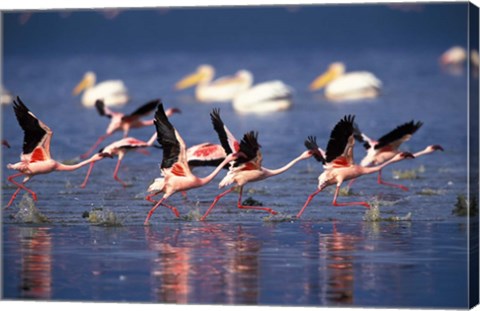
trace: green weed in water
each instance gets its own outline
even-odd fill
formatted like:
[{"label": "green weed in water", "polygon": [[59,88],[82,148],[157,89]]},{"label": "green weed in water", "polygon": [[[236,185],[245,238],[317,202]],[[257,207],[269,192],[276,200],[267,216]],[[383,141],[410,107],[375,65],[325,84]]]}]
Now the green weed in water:
[{"label": "green weed in water", "polygon": [[422,164],[421,166],[415,169],[405,170],[393,170],[393,175],[394,179],[418,179],[420,174],[424,173],[426,170],[424,166]]},{"label": "green weed in water", "polygon": [[105,210],[102,208],[93,208],[90,212],[87,211],[82,214],[82,217],[87,219],[91,224],[103,226],[122,226],[122,223],[118,218],[114,212],[109,210]]},{"label": "green weed in water", "polygon": [[253,197],[249,197],[243,201],[242,204],[242,205],[247,206],[263,206],[263,203],[252,198]]},{"label": "green weed in water", "polygon": [[19,210],[14,217],[17,220],[26,223],[33,223],[37,224],[50,222],[48,218],[41,213],[37,208],[33,200],[28,193],[25,193],[22,198],[19,204]]},{"label": "green weed in water", "polygon": [[478,202],[477,197],[473,196],[470,199],[470,205],[467,201],[467,200],[463,194],[459,194],[461,195],[457,195],[457,202],[455,203],[455,207],[452,211],[452,214],[459,216],[474,216],[478,215]]}]

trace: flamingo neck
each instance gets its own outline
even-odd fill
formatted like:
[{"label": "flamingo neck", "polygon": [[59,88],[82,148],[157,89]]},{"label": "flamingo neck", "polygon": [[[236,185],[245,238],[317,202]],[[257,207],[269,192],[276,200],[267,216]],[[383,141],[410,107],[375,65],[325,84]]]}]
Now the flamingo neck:
[{"label": "flamingo neck", "polygon": [[233,156],[231,155],[229,155],[216,167],[214,171],[213,171],[207,176],[203,178],[199,178],[199,182],[202,186],[209,183],[222,169],[226,164],[233,160]]},{"label": "flamingo neck", "polygon": [[431,146],[427,146],[425,149],[414,154],[415,158],[416,157],[422,156],[427,154],[432,153],[436,150],[429,147]]},{"label": "flamingo neck", "polygon": [[148,146],[152,146],[157,138],[157,133],[155,130],[155,132],[147,142],[147,144]]},{"label": "flamingo neck", "polygon": [[381,164],[374,166],[366,166],[368,167],[358,166],[360,167],[360,171],[362,175],[370,174],[375,173],[381,170],[386,166],[399,161],[404,160],[404,158],[402,157],[397,156]]},{"label": "flamingo neck", "polygon": [[97,154],[95,154],[90,158],[88,159],[73,165],[68,165],[57,162],[56,170],[59,171],[73,171],[78,169],[86,165],[104,158]]},{"label": "flamingo neck", "polygon": [[278,175],[286,171],[292,167],[298,162],[304,159],[305,158],[301,155],[291,161],[282,167],[277,169],[269,169],[263,168],[263,169],[267,178],[273,176]]}]

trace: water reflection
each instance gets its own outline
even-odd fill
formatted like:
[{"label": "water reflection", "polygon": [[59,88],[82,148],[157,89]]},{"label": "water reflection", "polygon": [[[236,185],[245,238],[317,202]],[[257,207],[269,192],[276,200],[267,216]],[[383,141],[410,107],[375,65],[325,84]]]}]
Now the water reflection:
[{"label": "water reflection", "polygon": [[166,226],[160,231],[150,228],[146,228],[146,237],[149,248],[155,252],[151,270],[152,296],[155,301],[171,303],[186,303],[190,302],[201,303],[254,304],[258,303],[259,258],[260,244],[253,235],[245,232],[241,225],[234,228],[216,225],[206,225],[202,227],[191,227],[185,226],[175,229]]},{"label": "water reflection", "polygon": [[18,234],[20,249],[20,272],[21,276],[20,297],[30,299],[47,299],[51,298],[52,292],[52,259],[51,255],[52,247],[52,238],[47,228],[35,228],[23,227],[18,229]]}]

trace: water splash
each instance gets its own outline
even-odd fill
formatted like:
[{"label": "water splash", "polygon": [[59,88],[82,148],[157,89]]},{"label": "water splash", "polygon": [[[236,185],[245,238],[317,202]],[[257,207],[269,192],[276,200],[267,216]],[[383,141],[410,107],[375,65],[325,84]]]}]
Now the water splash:
[{"label": "water splash", "polygon": [[114,212],[107,209],[105,210],[102,208],[94,208],[89,212],[84,212],[82,216],[82,217],[87,219],[91,224],[103,226],[123,226],[122,222],[117,216]]},{"label": "water splash", "polygon": [[203,215],[198,208],[194,208],[196,209],[191,209],[187,214],[181,215],[179,216],[181,217],[177,218],[178,220],[187,221],[199,221],[200,219]]},{"label": "water splash", "polygon": [[381,217],[380,213],[379,204],[377,203],[371,203],[371,208],[366,210],[363,220],[369,222],[390,221],[410,221],[412,220],[412,216],[411,212],[408,213],[404,216],[392,216],[384,218],[385,217]]},{"label": "water splash", "polygon": [[275,215],[270,215],[263,217],[263,221],[266,222],[274,222],[272,223],[281,222],[292,222],[298,219],[297,218],[295,215],[294,215],[279,213]]},{"label": "water splash", "polygon": [[14,218],[20,222],[27,223],[33,223],[37,224],[50,222],[50,220],[39,211],[35,204],[35,203],[28,193],[25,193],[19,203],[19,210]]}]

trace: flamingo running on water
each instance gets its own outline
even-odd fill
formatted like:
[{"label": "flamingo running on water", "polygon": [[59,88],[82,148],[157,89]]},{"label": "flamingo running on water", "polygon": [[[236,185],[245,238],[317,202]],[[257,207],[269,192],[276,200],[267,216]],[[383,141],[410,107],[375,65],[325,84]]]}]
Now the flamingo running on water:
[{"label": "flamingo running on water", "polygon": [[[415,132],[424,124],[419,121],[417,122],[411,121],[398,126],[395,129],[384,135],[376,141],[363,134],[355,123],[354,126],[354,137],[360,142],[362,142],[367,152],[366,156],[361,160],[360,165],[363,166],[379,165],[392,158],[397,154],[401,152],[398,149],[402,143],[408,141]],[[412,155],[416,158],[423,155],[432,153],[439,150],[444,151],[443,147],[439,145],[429,145],[424,149]],[[377,181],[380,184],[399,188],[408,192],[408,188],[402,185],[385,182],[382,178],[381,171],[379,169]],[[349,188],[354,181],[354,179],[352,179],[349,184]]]},{"label": "flamingo running on water", "polygon": [[210,212],[221,198],[234,190],[238,186],[240,187],[237,207],[241,209],[252,209],[265,211],[274,215],[278,213],[270,208],[255,206],[250,206],[242,205],[242,198],[243,186],[248,183],[258,181],[281,174],[289,169],[295,164],[300,161],[309,158],[314,154],[310,151],[304,151],[301,155],[294,159],[284,166],[278,169],[268,169],[262,166],[262,155],[260,150],[260,146],[257,139],[258,133],[252,131],[244,135],[243,140],[239,143],[224,124],[220,117],[219,109],[214,109],[211,115],[213,125],[219,137],[221,143],[228,156],[234,152],[240,152],[246,156],[238,158],[231,166],[227,174],[219,184],[219,188],[234,184],[230,189],[218,195],[209,208],[200,220],[204,221]]},{"label": "flamingo running on water", "polygon": [[397,153],[395,156],[379,165],[372,167],[365,167],[354,163],[353,158],[353,149],[355,141],[354,136],[354,116],[349,115],[340,120],[333,129],[331,133],[326,152],[318,148],[315,137],[311,136],[305,141],[305,146],[314,153],[314,158],[318,161],[324,163],[324,171],[319,177],[318,189],[310,195],[302,208],[296,216],[298,219],[302,215],[305,209],[313,198],[324,189],[331,185],[337,185],[332,204],[335,206],[344,206],[361,205],[370,208],[370,205],[366,202],[358,202],[338,203],[337,198],[341,184],[345,181],[364,175],[371,174],[379,171],[384,167],[392,163],[408,158],[414,158],[412,154],[404,152]]},{"label": "flamingo running on water", "polygon": [[[156,127],[158,143],[163,147],[163,157],[161,167],[162,179],[157,179],[155,183],[157,188],[153,191],[150,186],[148,192],[152,192],[146,198],[146,200],[156,203],[150,210],[143,224],[148,225],[149,220],[156,209],[161,205],[165,206],[173,211],[178,218],[180,214],[176,208],[165,203],[168,198],[175,193],[185,191],[203,186],[207,184],[220,172],[224,165],[236,159],[240,155],[237,153],[230,153],[208,176],[201,178],[193,175],[189,167],[186,152],[186,146],[182,138],[178,132],[169,121],[165,113],[162,102],[160,103],[156,111],[154,123]],[[157,202],[152,199],[153,196],[162,192],[164,193],[163,197]]]},{"label": "flamingo running on water", "polygon": [[[118,156],[118,160],[113,174],[113,178],[119,182],[124,188],[128,185],[118,177],[118,173],[122,159],[123,159],[127,152],[134,150],[139,151],[143,148],[151,147],[155,141],[157,137],[156,131],[152,136],[147,142],[131,137],[124,138],[112,143],[105,147],[100,150],[98,153],[107,154],[111,157]],[[81,184],[80,188],[85,188],[87,182],[95,163],[91,162],[89,168],[83,183]]]},{"label": "flamingo running on water", "polygon": [[[154,111],[160,102],[159,98],[150,101],[136,109],[136,110],[129,114],[113,111],[106,107],[103,100],[97,100],[95,105],[100,116],[104,116],[110,118],[111,120],[104,135],[100,136],[93,146],[85,153],[80,156],[81,158],[85,158],[89,156],[91,152],[96,149],[101,142],[114,133],[118,131],[123,131],[123,137],[126,138],[130,129],[139,128],[153,125],[153,119],[149,120],[142,120],[140,119]],[[175,113],[180,113],[180,110],[176,108],[171,108],[166,111],[167,116],[171,116]]]},{"label": "flamingo running on water", "polygon": [[[16,117],[20,126],[24,130],[23,150],[21,156],[21,161],[14,164],[8,164],[7,168],[19,171],[19,173],[10,176],[6,179],[18,187],[12,196],[6,207],[10,206],[21,189],[26,191],[31,194],[32,198],[37,202],[37,197],[36,193],[23,185],[36,175],[50,173],[54,171],[72,171],[80,168],[88,164],[109,156],[108,154],[98,153],[86,160],[74,165],[66,165],[56,161],[51,158],[50,149],[50,143],[52,135],[50,128],[37,118],[24,104],[18,96],[16,102],[14,99],[14,109]],[[17,183],[14,179],[21,176],[25,176],[22,183]]]}]

